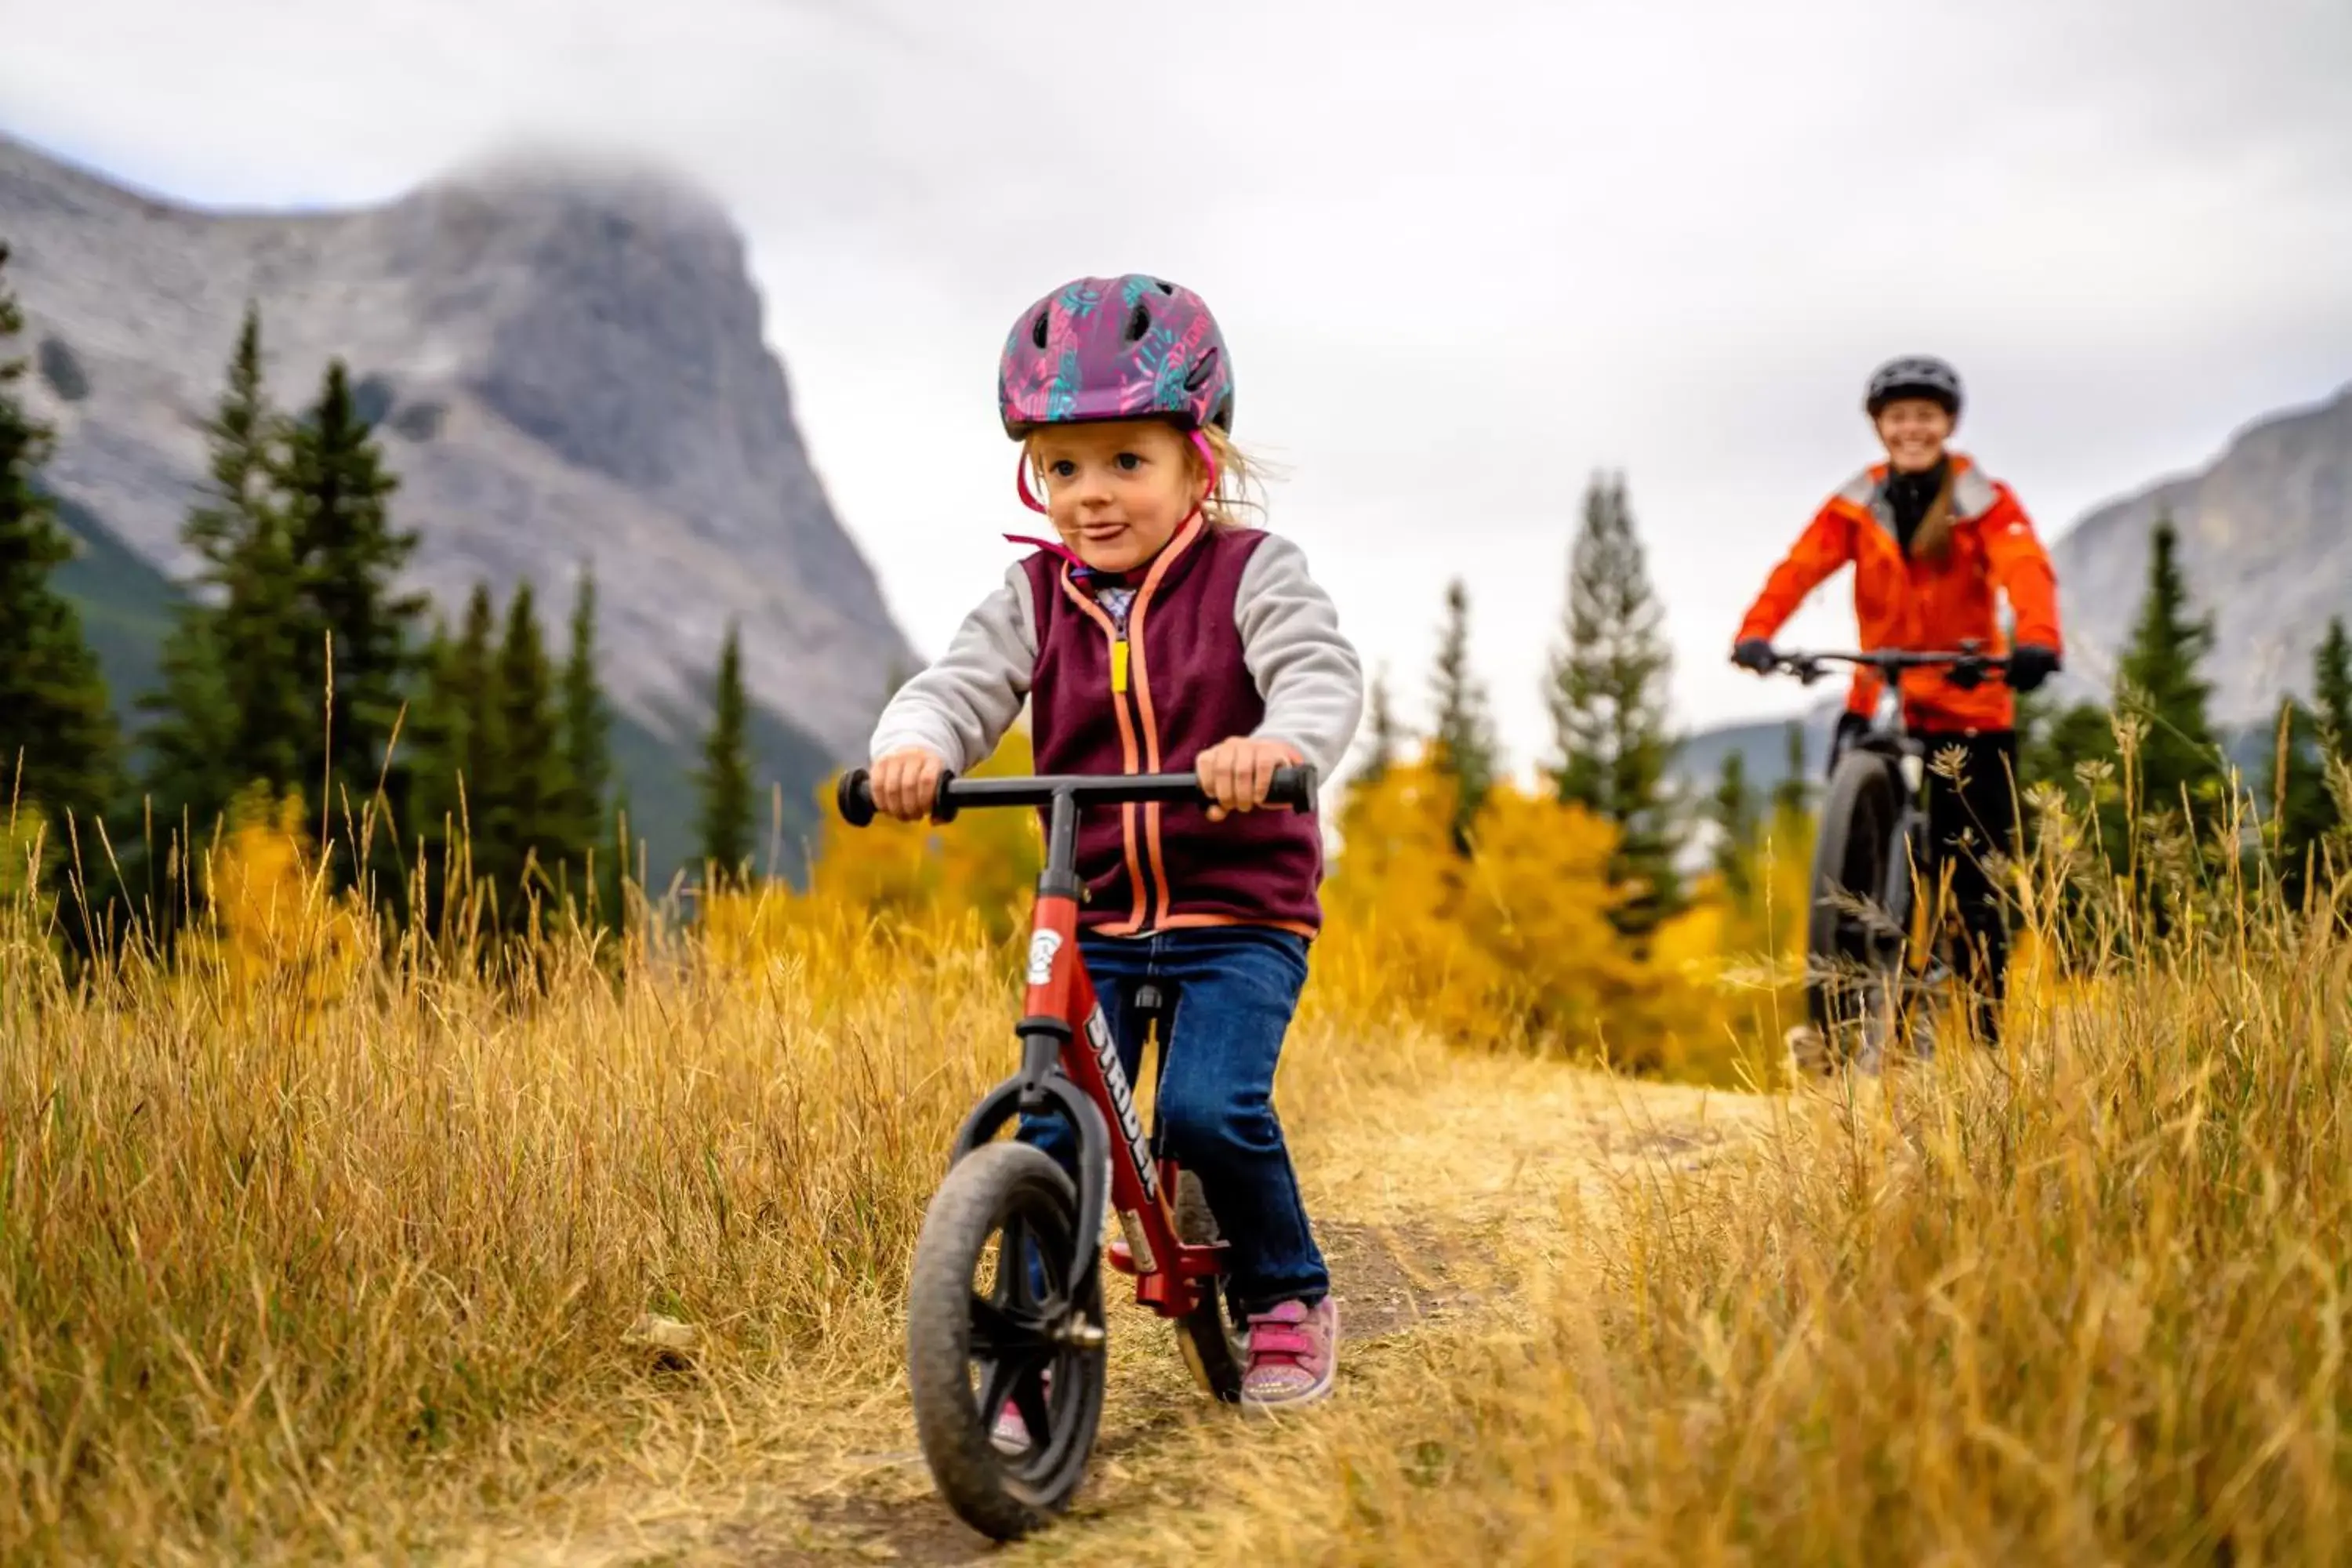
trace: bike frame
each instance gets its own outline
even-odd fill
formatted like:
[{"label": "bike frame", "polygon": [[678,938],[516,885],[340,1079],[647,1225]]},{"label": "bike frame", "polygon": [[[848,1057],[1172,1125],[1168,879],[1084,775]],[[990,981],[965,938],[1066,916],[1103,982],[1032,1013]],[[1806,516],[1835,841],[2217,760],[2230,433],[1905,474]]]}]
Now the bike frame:
[{"label": "bike frame", "polygon": [[1912,946],[1916,869],[1925,863],[1927,817],[1921,805],[1927,763],[1924,743],[1910,734],[1902,716],[1902,699],[1895,682],[1889,679],[1882,689],[1870,728],[1854,747],[1880,756],[1896,776],[1898,808],[1887,837],[1884,883],[1877,895],[1895,931],[1900,932],[1907,968]]},{"label": "bike frame", "polygon": [[[1166,1317],[1183,1317],[1196,1310],[1209,1283],[1224,1273],[1225,1243],[1192,1244],[1180,1240],[1172,1211],[1179,1167],[1155,1154],[1078,942],[1078,917],[1084,889],[1076,871],[1077,819],[1081,805],[1202,801],[1196,774],[941,779],[932,820],[946,822],[964,805],[1025,805],[1046,811],[1046,856],[1037,889],[1027,951],[1024,1010],[1014,1029],[1022,1043],[1022,1069],[990,1090],[966,1118],[950,1149],[950,1164],[975,1151],[1022,1114],[1058,1114],[1070,1124],[1078,1146],[1078,1213],[1071,1279],[1081,1298],[1099,1264],[1105,1207],[1116,1212],[1131,1257],[1122,1270],[1135,1275],[1138,1302]],[[845,776],[839,791],[842,814],[854,824],[872,820],[863,769]],[[1316,793],[1312,769],[1286,770],[1290,805],[1310,810]]]},{"label": "bike frame", "polygon": [[1826,661],[1871,668],[1881,677],[1881,688],[1870,724],[1853,747],[1880,756],[1895,775],[1899,805],[1889,837],[1881,902],[1902,942],[1903,967],[1926,971],[1933,965],[1933,932],[1923,952],[1914,948],[1915,873],[1926,861],[1927,815],[1922,806],[1927,763],[1926,744],[1909,733],[1904,716],[1899,674],[1908,668],[1950,667],[1969,686],[2007,668],[2004,657],[1984,655],[1971,642],[1950,653],[1886,650],[1872,653],[1798,653],[1782,656],[1779,663],[1808,686],[1822,677]]}]

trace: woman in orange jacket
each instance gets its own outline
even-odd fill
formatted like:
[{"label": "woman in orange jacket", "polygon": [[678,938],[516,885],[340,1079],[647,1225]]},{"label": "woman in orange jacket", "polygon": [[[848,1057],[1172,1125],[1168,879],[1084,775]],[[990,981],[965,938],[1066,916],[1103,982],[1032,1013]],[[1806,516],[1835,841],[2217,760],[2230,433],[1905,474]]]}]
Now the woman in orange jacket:
[{"label": "woman in orange jacket", "polygon": [[[2013,492],[1948,446],[1964,403],[1958,375],[1943,360],[1913,355],[1889,362],[1871,377],[1864,405],[1887,456],[1830,498],[1770,577],[1738,628],[1733,662],[1762,674],[1775,666],[1770,638],[1815,587],[1843,565],[1853,565],[1855,606],[1862,647],[1948,651],[1971,639],[1991,654],[2004,647],[1993,594],[2005,594],[2016,626],[2007,679],[1964,689],[1937,669],[1906,672],[1900,688],[1906,726],[1927,743],[1931,763],[1955,747],[1963,754],[1958,785],[1931,768],[1927,790],[1932,880],[1946,868],[1967,940],[1964,974],[1976,998],[1977,1027],[1988,1041],[1997,1033],[2008,946],[2006,913],[1985,853],[2011,854],[2016,826],[2014,691],[2032,691],[2059,669],[2063,651],[2053,565]],[[1880,692],[1876,675],[1857,671],[1832,751],[1832,762],[1866,722]]]}]

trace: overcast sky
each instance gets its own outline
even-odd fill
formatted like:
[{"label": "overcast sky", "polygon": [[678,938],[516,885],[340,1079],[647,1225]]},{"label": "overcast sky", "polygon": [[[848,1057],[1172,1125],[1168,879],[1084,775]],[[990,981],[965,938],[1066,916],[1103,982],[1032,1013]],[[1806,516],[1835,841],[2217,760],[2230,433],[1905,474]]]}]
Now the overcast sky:
[{"label": "overcast sky", "polygon": [[[2209,458],[2245,419],[2352,382],[2352,13],[2347,0],[1201,0],[1191,6],[877,0],[403,0],[366,8],[255,0],[1,0],[0,126],[156,191],[207,205],[291,206],[372,202],[518,139],[625,151],[674,163],[739,215],[820,471],[918,647],[935,651],[1010,557],[998,534],[1024,524],[992,398],[995,351],[1016,310],[1069,276],[1150,269],[1201,289],[1223,321],[1237,366],[1239,440],[1285,467],[1272,522],[1302,541],[1354,637],[1418,719],[1445,577],[1469,581],[1478,659],[1518,765],[1546,744],[1539,686],[1581,487],[1595,466],[1623,467],[1677,647],[1676,714],[1696,724],[1802,705],[1724,667],[1736,617],[1820,500],[1875,451],[1855,404],[1874,362],[1919,349],[1956,359],[1974,397],[1963,438],[2054,534],[2096,501]],[[1843,584],[1822,593],[1790,637],[1850,637]]]}]

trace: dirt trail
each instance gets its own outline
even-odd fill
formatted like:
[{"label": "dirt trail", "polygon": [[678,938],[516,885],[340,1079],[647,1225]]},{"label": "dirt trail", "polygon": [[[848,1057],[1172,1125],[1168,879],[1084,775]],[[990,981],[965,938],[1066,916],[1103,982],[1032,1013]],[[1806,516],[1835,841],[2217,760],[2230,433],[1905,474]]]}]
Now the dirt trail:
[{"label": "dirt trail", "polygon": [[[1561,1254],[1565,1206],[1580,1195],[1604,1207],[1627,1176],[1649,1169],[1700,1166],[1720,1158],[1772,1114],[1769,1099],[1607,1079],[1557,1065],[1465,1058],[1440,1080],[1382,1091],[1307,1118],[1296,1141],[1301,1179],[1341,1307],[1342,1370],[1336,1397],[1296,1422],[1344,1421],[1380,1403],[1449,1343],[1507,1323],[1526,1305],[1519,1287]],[[916,1564],[1133,1562],[1174,1510],[1247,1509],[1231,1467],[1265,1430],[1203,1400],[1186,1376],[1164,1324],[1113,1296],[1111,1387],[1089,1479],[1066,1523],[1035,1541],[1001,1549],[963,1527],[935,1496],[916,1445],[902,1381],[864,1389],[839,1409],[807,1412],[796,1457],[763,1477],[712,1477],[632,1500],[583,1537],[484,1544],[480,1560],[614,1564],[790,1564],[864,1561]]]}]

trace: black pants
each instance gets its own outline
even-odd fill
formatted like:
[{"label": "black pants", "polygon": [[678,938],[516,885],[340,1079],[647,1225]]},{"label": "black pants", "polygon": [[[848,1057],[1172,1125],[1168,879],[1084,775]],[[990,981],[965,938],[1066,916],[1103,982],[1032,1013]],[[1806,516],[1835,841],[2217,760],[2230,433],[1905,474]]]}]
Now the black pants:
[{"label": "black pants", "polygon": [[[1931,898],[1948,878],[1952,899],[1947,909],[1957,914],[1961,930],[1959,976],[1971,992],[1977,1031],[1987,1044],[1997,1039],[2005,984],[2009,941],[2003,879],[1996,875],[1996,865],[2017,855],[2016,738],[2011,731],[1950,734],[1914,731],[1926,746],[1926,797],[1929,864],[1924,868],[1926,894]],[[1947,773],[1957,761],[1958,781]]]}]

